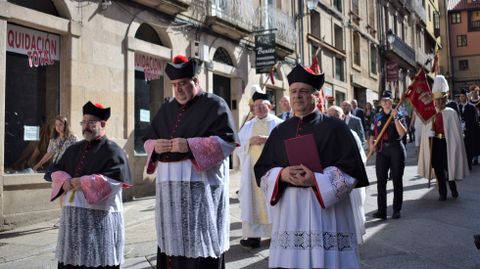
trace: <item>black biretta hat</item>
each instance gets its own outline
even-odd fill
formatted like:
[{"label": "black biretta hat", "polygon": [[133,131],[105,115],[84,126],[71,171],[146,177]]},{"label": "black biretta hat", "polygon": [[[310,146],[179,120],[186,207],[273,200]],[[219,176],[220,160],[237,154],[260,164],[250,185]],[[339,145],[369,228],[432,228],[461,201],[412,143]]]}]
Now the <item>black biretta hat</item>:
[{"label": "black biretta hat", "polygon": [[468,93],[468,89],[464,87],[465,88],[461,88],[460,93],[460,94],[467,95]]},{"label": "black biretta hat", "polygon": [[324,82],[324,74],[314,74],[314,73],[310,68],[306,68],[299,64],[298,63],[295,67],[287,76],[288,81],[289,85],[290,85],[296,82],[302,82],[312,86],[314,89],[318,90],[323,86]]},{"label": "black biretta hat", "polygon": [[264,94],[257,91],[252,95],[252,100],[255,101],[261,99],[261,100],[265,100],[269,101],[269,96],[268,94]]},{"label": "black biretta hat", "polygon": [[167,63],[165,70],[165,72],[171,80],[175,80],[185,78],[191,78],[196,75],[200,64],[199,60],[192,58],[188,59],[186,56],[180,55],[176,55],[171,63]]},{"label": "black biretta hat", "polygon": [[392,99],[392,92],[387,90],[385,90],[382,94],[382,95],[381,99],[383,100],[388,99]]},{"label": "black biretta hat", "polygon": [[83,115],[87,114],[95,116],[101,120],[103,120],[105,121],[109,119],[111,112],[111,111],[110,107],[106,108],[99,104],[94,104],[90,101],[88,101],[83,107]]}]

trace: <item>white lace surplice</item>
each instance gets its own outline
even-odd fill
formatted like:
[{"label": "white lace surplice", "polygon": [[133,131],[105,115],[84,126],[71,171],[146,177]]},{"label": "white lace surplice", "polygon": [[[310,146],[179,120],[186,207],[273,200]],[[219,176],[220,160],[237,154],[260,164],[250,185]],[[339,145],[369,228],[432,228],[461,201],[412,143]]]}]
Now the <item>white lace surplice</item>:
[{"label": "white lace surplice", "polygon": [[[330,204],[323,209],[318,198],[312,188],[305,188],[287,187],[277,203],[271,207],[273,229],[270,247],[269,268],[360,268],[355,230],[355,226],[350,199],[348,194],[355,184],[355,180],[334,167],[326,167],[323,174],[315,173],[319,189],[326,188],[325,182],[331,182],[333,191],[324,196],[323,204]],[[265,192],[267,203],[270,203],[281,168],[272,168],[262,179],[262,188]],[[333,205],[328,199],[338,199]],[[324,179],[320,185],[320,176]]]},{"label": "white lace surplice", "polygon": [[[215,166],[203,171],[197,170],[204,156],[197,159],[197,163],[187,160],[176,162],[158,162],[157,167],[156,198],[157,202],[156,211],[156,224],[158,245],[162,252],[169,256],[183,256],[192,258],[201,257],[212,257],[217,258],[229,248],[229,199],[228,195],[229,177],[228,156],[236,146],[217,137],[211,137],[216,141],[216,145],[221,147],[222,160]],[[189,142],[190,147],[195,157],[196,148]],[[218,156],[211,156],[211,158],[218,158]]]},{"label": "white lace surplice", "polygon": [[110,266],[121,265],[124,261],[124,226],[121,182],[105,177],[111,189],[111,193],[103,200],[94,204],[90,204],[81,191],[76,191],[71,202],[69,201],[73,191],[68,192],[60,199],[64,199],[64,205],[62,209],[56,252],[56,258],[60,263],[79,266],[81,265],[89,267]]}]

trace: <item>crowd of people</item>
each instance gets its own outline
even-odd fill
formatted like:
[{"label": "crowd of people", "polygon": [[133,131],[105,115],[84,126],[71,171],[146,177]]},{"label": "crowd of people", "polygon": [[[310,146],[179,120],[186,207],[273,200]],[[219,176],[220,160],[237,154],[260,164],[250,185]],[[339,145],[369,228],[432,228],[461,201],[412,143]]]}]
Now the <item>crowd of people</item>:
[{"label": "crowd of people", "polygon": [[[356,100],[342,102],[340,106],[332,106],[324,111],[318,107],[318,94],[324,82],[324,75],[315,73],[309,68],[298,65],[288,74],[289,94],[280,100],[281,114],[273,115],[270,96],[257,88],[250,103],[251,108],[238,133],[230,109],[223,99],[202,89],[197,76],[200,64],[196,59],[178,56],[166,66],[165,73],[170,79],[174,96],[166,99],[153,119],[144,146],[147,154],[146,173],[156,175],[156,204],[157,268],[225,268],[225,254],[229,247],[229,157],[234,151],[240,160],[241,186],[238,193],[241,211],[243,239],[239,243],[246,248],[259,248],[263,239],[270,239],[269,268],[360,268],[359,245],[365,232],[365,188],[369,183],[365,168],[367,160],[366,151],[376,152],[377,208],[373,218],[387,219],[386,184],[389,179],[393,180],[394,191],[392,219],[400,218],[403,199],[403,173],[405,166],[407,136],[417,147],[419,162],[419,174],[429,179],[432,169],[438,181],[440,200],[447,200],[446,181],[448,181],[453,199],[459,196],[455,181],[468,175],[468,169],[478,161],[478,146],[472,146],[478,131],[479,87],[474,85],[468,94],[462,91],[457,102],[447,101],[448,85],[441,75],[436,78],[433,87],[433,96],[437,114],[427,125],[407,106],[396,106],[391,92],[384,91],[377,106],[367,103],[361,108]],[[127,158],[123,150],[106,136],[106,126],[111,113],[109,108],[88,102],[83,106],[82,134],[85,140],[78,141],[70,132],[66,117],[56,117],[55,131],[45,155],[33,168],[38,171],[53,158],[45,177],[52,181],[51,200],[60,199],[62,204],[56,253],[59,268],[119,268],[123,262],[124,236],[122,189],[131,186],[132,180]],[[465,165],[457,165],[463,159]]]}]

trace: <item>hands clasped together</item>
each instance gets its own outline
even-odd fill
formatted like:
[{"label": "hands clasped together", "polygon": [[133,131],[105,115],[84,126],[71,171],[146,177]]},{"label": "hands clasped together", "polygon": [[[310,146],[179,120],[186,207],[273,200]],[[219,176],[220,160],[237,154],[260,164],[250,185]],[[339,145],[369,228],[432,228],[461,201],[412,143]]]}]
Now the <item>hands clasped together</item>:
[{"label": "hands clasped together", "polygon": [[268,136],[258,135],[254,136],[252,136],[249,141],[250,145],[260,145],[265,144],[267,139],[268,139]]},{"label": "hands clasped together", "polygon": [[80,190],[81,192],[80,183],[80,178],[72,178],[65,181],[62,187],[65,192],[67,192],[71,190],[76,190],[74,191]]},{"label": "hands clasped together", "polygon": [[308,187],[315,186],[316,182],[314,174],[310,169],[303,165],[298,165],[294,166],[289,166],[284,168],[281,172],[281,181],[292,184],[296,186],[301,186]]},{"label": "hands clasped together", "polygon": [[168,152],[172,152],[185,153],[189,151],[188,143],[186,139],[182,138],[175,138],[173,139],[157,139],[155,143],[154,149],[157,154],[160,154]]}]

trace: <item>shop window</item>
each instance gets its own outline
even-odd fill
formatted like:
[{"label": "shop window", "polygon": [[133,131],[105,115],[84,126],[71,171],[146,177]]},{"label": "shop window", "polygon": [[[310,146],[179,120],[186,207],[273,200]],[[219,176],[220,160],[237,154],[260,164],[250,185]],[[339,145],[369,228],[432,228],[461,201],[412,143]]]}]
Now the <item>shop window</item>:
[{"label": "shop window", "polygon": [[146,80],[144,72],[137,70],[135,72],[135,106],[134,104],[135,114],[134,139],[134,149],[136,154],[146,154],[143,146],[145,137],[148,133],[151,121],[156,114],[164,100],[164,80],[163,76],[159,76],[151,80]]},{"label": "shop window", "polygon": [[34,166],[43,156],[46,152],[52,127],[53,120],[59,111],[59,75],[60,65],[59,61],[60,39],[58,35],[39,31],[7,23],[6,81],[5,88],[5,122],[4,145],[4,162],[5,174],[34,172],[30,168]]}]

